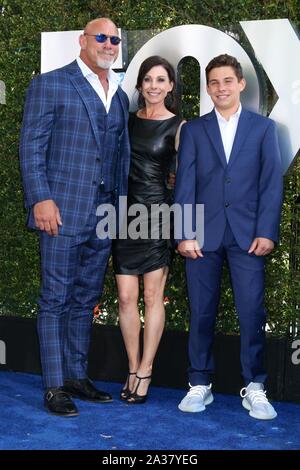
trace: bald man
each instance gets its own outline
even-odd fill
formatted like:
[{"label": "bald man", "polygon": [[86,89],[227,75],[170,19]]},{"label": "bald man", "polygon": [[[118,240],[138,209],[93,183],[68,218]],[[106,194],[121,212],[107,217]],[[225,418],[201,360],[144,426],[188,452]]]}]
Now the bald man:
[{"label": "bald man", "polygon": [[21,136],[20,157],[26,205],[29,211],[28,226],[39,230],[42,283],[39,303],[38,328],[43,376],[45,388],[44,403],[50,413],[67,417],[79,415],[71,396],[103,404],[113,399],[108,393],[97,390],[87,376],[87,360],[91,330],[93,309],[102,293],[104,278],[111,247],[111,240],[97,238],[96,227],[100,219],[95,213],[100,204],[116,204],[119,196],[126,195],[130,153],[127,127],[128,113],[128,98],[118,85],[117,77],[111,68],[118,55],[121,40],[116,26],[109,18],[99,18],[88,23],[79,39],[81,49],[79,57],[73,62],[59,69],[40,75],[31,81],[27,94]]}]

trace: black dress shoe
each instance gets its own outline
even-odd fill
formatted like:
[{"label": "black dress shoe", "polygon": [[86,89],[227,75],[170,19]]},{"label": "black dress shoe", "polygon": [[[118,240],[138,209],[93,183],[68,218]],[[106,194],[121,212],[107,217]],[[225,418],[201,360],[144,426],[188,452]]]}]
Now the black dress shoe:
[{"label": "black dress shoe", "polygon": [[50,413],[58,416],[69,417],[78,416],[78,411],[75,404],[73,402],[68,393],[64,392],[63,387],[48,388],[44,396],[44,404],[47,409]]},{"label": "black dress shoe", "polygon": [[93,384],[89,379],[79,379],[77,380],[69,379],[65,380],[63,390],[69,394],[73,397],[76,397],[83,400],[101,403],[107,403],[112,401],[112,396],[105,392],[97,390]]}]

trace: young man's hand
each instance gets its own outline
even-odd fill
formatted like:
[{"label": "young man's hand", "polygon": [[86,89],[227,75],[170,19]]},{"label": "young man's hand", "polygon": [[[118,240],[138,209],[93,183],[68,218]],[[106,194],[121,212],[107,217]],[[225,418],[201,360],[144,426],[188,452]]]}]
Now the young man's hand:
[{"label": "young man's hand", "polygon": [[257,256],[264,256],[269,254],[274,248],[274,242],[267,238],[259,237],[254,239],[248,251],[249,255],[253,253]]},{"label": "young man's hand", "polygon": [[177,247],[177,250],[182,256],[187,257],[194,259],[204,256],[201,250],[197,241],[198,240],[184,240],[179,243]]}]

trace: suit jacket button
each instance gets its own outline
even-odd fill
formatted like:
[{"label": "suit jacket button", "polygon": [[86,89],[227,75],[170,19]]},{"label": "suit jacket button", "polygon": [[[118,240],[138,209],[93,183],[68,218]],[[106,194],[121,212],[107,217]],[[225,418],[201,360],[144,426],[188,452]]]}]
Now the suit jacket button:
[{"label": "suit jacket button", "polygon": [[100,162],[100,158],[96,158],[96,161],[99,162]]},{"label": "suit jacket button", "polygon": [[229,203],[225,203],[225,208],[229,207],[230,204]]},{"label": "suit jacket button", "polygon": [[231,179],[229,178],[227,178],[226,181],[227,184],[231,183]]},{"label": "suit jacket button", "polygon": [[96,181],[92,181],[94,182],[92,183],[94,186],[98,184],[97,183]]}]

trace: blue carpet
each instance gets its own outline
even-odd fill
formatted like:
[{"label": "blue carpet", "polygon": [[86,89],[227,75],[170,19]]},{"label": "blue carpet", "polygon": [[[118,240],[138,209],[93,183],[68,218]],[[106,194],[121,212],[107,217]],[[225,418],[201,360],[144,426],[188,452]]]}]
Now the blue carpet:
[{"label": "blue carpet", "polygon": [[39,450],[138,450],[201,450],[205,449],[234,450],[258,449],[275,450],[300,449],[300,405],[283,402],[274,403],[279,416],[273,421],[261,421],[251,418],[241,405],[241,399],[237,396],[215,394],[215,401],[202,413],[182,413],[176,407],[186,391],[180,390],[151,387],[148,402],[143,405],[129,405],[118,400],[121,384],[109,383],[96,383],[99,387],[111,393],[115,399],[112,403],[100,405],[76,400],[80,412],[80,416],[68,419],[50,415],[43,409],[41,376],[8,372],[0,372],[0,395],[1,399],[0,416],[1,430],[0,449]]}]

